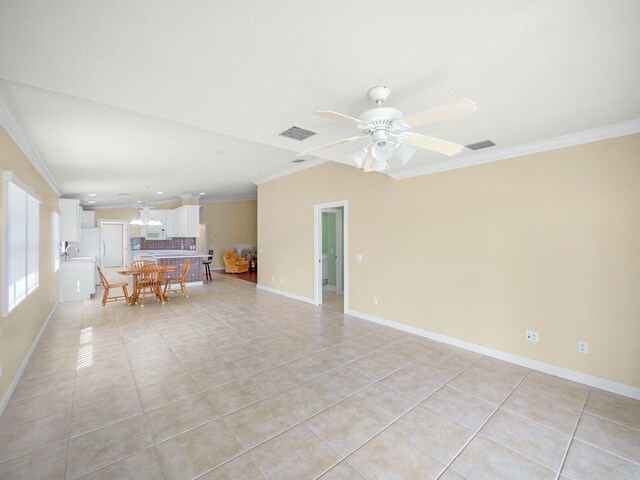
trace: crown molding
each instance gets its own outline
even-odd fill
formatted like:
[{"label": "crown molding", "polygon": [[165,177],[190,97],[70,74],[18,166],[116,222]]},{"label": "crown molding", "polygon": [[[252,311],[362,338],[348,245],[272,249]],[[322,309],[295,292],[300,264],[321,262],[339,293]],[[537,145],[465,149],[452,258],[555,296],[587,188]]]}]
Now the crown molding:
[{"label": "crown molding", "polygon": [[59,197],[64,193],[46,166],[39,153],[18,120],[9,107],[2,95],[0,95],[0,124],[6,131],[33,166],[56,194]]},{"label": "crown molding", "polygon": [[90,210],[122,209],[128,208],[137,209],[142,208],[145,206],[153,205],[151,206],[160,205],[174,203],[180,203],[181,201],[180,197],[174,197],[167,199],[156,200],[150,201],[145,201],[140,203],[130,202],[124,203],[112,204],[94,205],[96,204],[86,205],[82,204],[83,209]]},{"label": "crown molding", "polygon": [[244,201],[253,201],[257,200],[257,194],[253,194],[251,195],[224,197],[204,199],[202,197],[200,200],[200,204],[209,204],[226,203]]},{"label": "crown molding", "polygon": [[269,175],[262,177],[252,182],[256,185],[260,185],[280,178],[285,177],[298,172],[311,168],[330,161],[325,159],[317,159],[308,160],[303,163],[295,165],[282,171]]},{"label": "crown molding", "polygon": [[387,174],[394,179],[399,180],[451,170],[519,157],[526,155],[613,138],[633,134],[640,132],[640,118],[629,121],[556,137],[549,139],[464,157],[456,160],[443,162],[413,169]]}]

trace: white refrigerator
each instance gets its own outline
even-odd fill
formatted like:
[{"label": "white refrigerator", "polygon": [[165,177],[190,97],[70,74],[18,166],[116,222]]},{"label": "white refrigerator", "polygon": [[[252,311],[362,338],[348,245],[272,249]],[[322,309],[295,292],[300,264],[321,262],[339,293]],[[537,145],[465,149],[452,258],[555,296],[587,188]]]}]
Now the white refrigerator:
[{"label": "white refrigerator", "polygon": [[[96,264],[100,261],[100,228],[91,228],[85,229],[84,227],[81,231],[81,240],[73,243],[79,250],[76,256],[89,257],[94,257]],[[100,279],[95,268],[94,270],[94,281],[95,285],[100,285]]]}]

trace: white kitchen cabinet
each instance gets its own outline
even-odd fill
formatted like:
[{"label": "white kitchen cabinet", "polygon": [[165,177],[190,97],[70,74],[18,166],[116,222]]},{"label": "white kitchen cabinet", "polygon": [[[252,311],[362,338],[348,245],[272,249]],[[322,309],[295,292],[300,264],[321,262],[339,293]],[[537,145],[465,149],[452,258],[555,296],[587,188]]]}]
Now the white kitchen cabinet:
[{"label": "white kitchen cabinet", "polygon": [[186,205],[175,209],[172,211],[171,232],[172,233],[171,237],[199,237],[199,205]]},{"label": "white kitchen cabinet", "polygon": [[82,209],[81,220],[81,228],[95,228],[95,211],[83,210]]},{"label": "white kitchen cabinet", "polygon": [[81,224],[82,208],[80,205],[80,201],[75,199],[59,199],[60,223],[60,240],[63,242],[75,242],[80,240],[81,236]]}]

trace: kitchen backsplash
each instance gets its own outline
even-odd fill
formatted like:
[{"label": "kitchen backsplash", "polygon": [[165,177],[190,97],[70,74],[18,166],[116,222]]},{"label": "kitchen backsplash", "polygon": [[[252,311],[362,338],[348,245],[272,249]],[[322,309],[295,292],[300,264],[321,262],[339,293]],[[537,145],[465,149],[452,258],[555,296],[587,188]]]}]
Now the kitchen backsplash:
[{"label": "kitchen backsplash", "polygon": [[131,250],[194,250],[196,246],[196,237],[186,237],[161,240],[156,240],[146,239],[143,237],[131,237]]}]

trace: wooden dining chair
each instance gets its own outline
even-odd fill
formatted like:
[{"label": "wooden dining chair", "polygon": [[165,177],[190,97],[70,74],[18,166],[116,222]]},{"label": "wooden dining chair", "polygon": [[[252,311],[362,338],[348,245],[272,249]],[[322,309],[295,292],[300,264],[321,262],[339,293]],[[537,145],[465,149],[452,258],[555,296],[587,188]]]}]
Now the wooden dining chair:
[{"label": "wooden dining chair", "polygon": [[157,263],[149,260],[136,260],[132,262],[132,264],[131,268],[134,269],[142,268],[144,265]]},{"label": "wooden dining chair", "polygon": [[164,303],[165,299],[162,290],[163,282],[166,269],[166,265],[162,264],[147,264],[142,267],[136,284],[136,297],[140,298],[142,294],[141,306],[144,306],[145,297],[147,292],[154,294],[158,300]]},{"label": "wooden dining chair", "polygon": [[183,262],[181,273],[179,277],[171,277],[167,278],[164,290],[164,294],[168,299],[167,292],[171,293],[171,286],[179,283],[181,293],[185,295],[188,299],[188,294],[186,286],[186,281],[188,272],[190,268],[192,261],[191,259],[187,259]]},{"label": "wooden dining chair", "polygon": [[[102,306],[104,307],[108,301],[115,301],[123,299],[129,304],[130,298],[127,289],[128,282],[112,283],[114,284],[109,283],[99,266],[95,265],[97,270],[104,290],[102,300]],[[109,296],[110,288],[122,288],[123,295]]]}]

